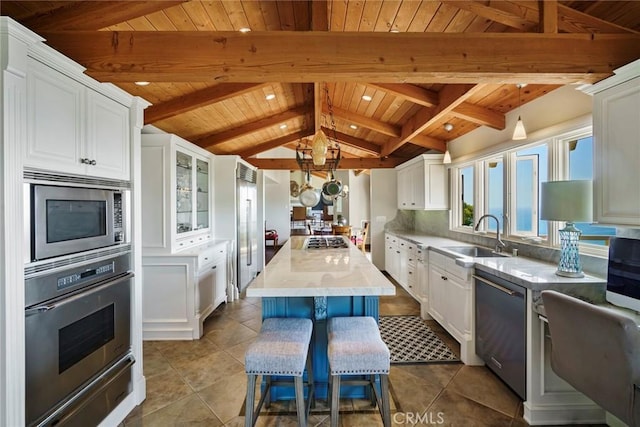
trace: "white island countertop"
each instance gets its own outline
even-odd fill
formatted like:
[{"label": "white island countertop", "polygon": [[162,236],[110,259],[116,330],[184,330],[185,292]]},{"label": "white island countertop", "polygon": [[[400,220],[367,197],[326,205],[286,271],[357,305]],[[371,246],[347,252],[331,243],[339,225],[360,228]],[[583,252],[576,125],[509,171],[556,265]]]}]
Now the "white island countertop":
[{"label": "white island countertop", "polygon": [[246,295],[250,297],[310,297],[395,295],[395,287],[366,257],[358,248],[347,239],[343,237],[349,244],[349,248],[339,249],[305,249],[304,244],[308,236],[292,236],[285,245],[281,247],[262,272],[247,286]]}]

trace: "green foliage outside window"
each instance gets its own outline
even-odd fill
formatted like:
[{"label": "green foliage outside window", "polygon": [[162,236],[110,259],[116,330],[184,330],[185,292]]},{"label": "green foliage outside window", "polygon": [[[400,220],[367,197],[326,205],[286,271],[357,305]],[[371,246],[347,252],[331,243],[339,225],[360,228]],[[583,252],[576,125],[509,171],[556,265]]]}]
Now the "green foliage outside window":
[{"label": "green foliage outside window", "polygon": [[463,202],[462,224],[464,226],[473,226],[474,216],[474,209],[473,205]]}]

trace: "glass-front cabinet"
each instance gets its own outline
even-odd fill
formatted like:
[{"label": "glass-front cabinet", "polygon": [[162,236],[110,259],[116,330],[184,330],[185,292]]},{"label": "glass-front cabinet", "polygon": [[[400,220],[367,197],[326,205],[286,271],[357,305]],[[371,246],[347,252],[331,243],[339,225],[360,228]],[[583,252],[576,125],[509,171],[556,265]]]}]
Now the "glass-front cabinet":
[{"label": "glass-front cabinet", "polygon": [[142,139],[142,158],[143,246],[147,254],[173,253],[201,243],[211,238],[211,210],[212,198],[210,192],[212,185],[212,154],[174,135],[164,134],[143,134]]},{"label": "glass-front cabinet", "polygon": [[176,231],[179,234],[209,228],[209,162],[180,151],[176,151],[176,220],[177,218]]}]

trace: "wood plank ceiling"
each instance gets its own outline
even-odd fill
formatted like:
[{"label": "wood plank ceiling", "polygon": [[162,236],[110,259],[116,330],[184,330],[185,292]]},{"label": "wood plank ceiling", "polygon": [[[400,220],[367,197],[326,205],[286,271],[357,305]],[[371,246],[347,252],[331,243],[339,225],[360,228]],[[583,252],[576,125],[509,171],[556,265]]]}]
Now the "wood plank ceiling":
[{"label": "wood plank ceiling", "polygon": [[[2,1],[1,12],[46,38],[49,44],[86,67],[88,74],[101,81],[110,82],[153,103],[145,112],[145,123],[180,136],[216,154],[237,154],[259,167],[274,169],[298,169],[292,151],[320,129],[339,141],[344,159],[339,168],[363,169],[394,166],[427,150],[444,151],[447,142],[482,126],[505,129],[505,113],[568,83],[594,82],[611,75],[613,69],[640,58],[640,1],[414,1],[281,1]],[[291,148],[292,159],[264,159],[261,153],[280,146]],[[516,83],[528,84],[519,94]],[[444,130],[445,122],[454,125],[451,131]],[[141,81],[151,82],[145,86],[135,84]]]}]

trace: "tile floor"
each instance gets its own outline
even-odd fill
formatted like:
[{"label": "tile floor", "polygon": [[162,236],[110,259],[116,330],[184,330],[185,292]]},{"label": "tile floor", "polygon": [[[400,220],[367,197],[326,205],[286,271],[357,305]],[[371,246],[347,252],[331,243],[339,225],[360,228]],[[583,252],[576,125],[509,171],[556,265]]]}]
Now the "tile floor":
[{"label": "tile floor", "polygon": [[[243,366],[244,351],[259,330],[261,321],[260,299],[254,298],[243,298],[238,301],[221,306],[206,320],[204,337],[195,341],[145,341],[144,346],[144,371],[147,382],[147,397],[144,403],[135,409],[124,421],[123,426],[239,426],[244,424],[243,410],[246,382]],[[393,420],[394,425],[495,426],[525,426],[522,416],[522,401],[485,367],[470,367],[459,364],[400,365],[393,365],[390,374]],[[341,421],[343,426],[369,426],[382,425],[378,414],[366,406],[368,402],[344,400],[342,404]],[[381,297],[380,314],[385,315],[419,314],[419,305],[400,289],[395,297]],[[295,414],[281,414],[289,409],[288,403],[275,404],[257,420],[259,426],[296,426]],[[320,401],[308,425],[329,426],[329,415],[325,402]],[[460,350],[454,340],[433,321],[429,324],[456,351]]]}]

